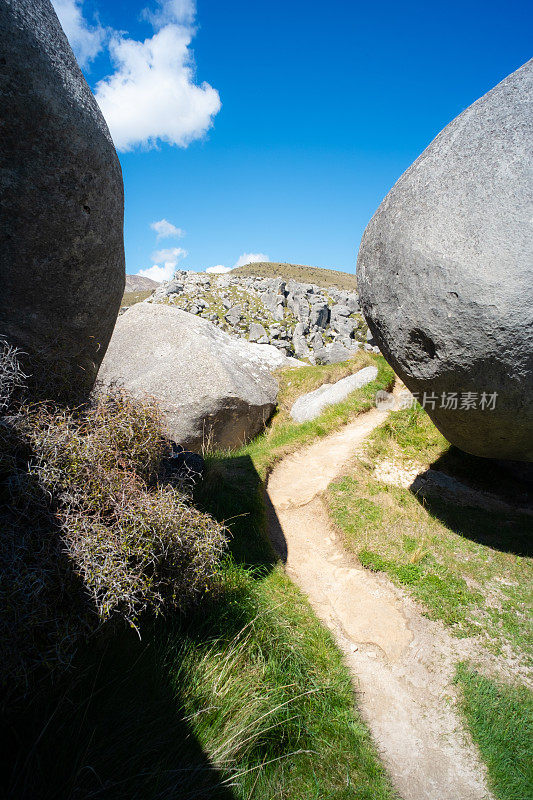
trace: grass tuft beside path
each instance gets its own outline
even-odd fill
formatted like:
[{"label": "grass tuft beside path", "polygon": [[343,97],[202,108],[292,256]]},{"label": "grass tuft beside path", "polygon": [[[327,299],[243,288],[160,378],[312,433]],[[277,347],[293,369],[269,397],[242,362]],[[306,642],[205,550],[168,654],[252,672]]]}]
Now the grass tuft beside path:
[{"label": "grass tuft beside path", "polygon": [[[347,364],[287,371],[281,375],[280,408],[269,431],[237,452],[215,453],[207,458],[207,473],[196,493],[196,503],[230,528],[232,548],[218,575],[218,587],[192,614],[141,622],[141,642],[134,632],[96,637],[78,656],[77,671],[61,685],[43,687],[42,695],[11,722],[11,751],[4,753],[11,768],[6,795],[21,798],[89,797],[116,800],[201,800],[394,800],[395,794],[366,728],[356,710],[350,676],[330,633],[316,618],[307,601],[278,564],[267,536],[262,482],[277,459],[319,435],[325,435],[372,405],[376,390],[390,385],[393,374],[382,358],[361,354]],[[295,396],[371,363],[379,364],[378,379],[312,423],[297,426],[289,420],[288,411]]]},{"label": "grass tuft beside path", "polygon": [[500,800],[533,800],[533,695],[525,689],[496,683],[461,663],[457,669],[456,681],[462,691],[462,707],[467,719],[474,739],[487,765],[494,790]]},{"label": "grass tuft beside path", "polygon": [[417,464],[420,473],[431,467],[483,488],[504,487],[507,477],[485,459],[476,459],[450,447],[421,407],[395,412],[369,438],[365,457],[357,460],[349,474],[330,486],[328,492],[329,507],[347,548],[356,554],[366,568],[384,572],[404,586],[425,605],[430,616],[444,621],[457,636],[480,636],[489,650],[499,654],[509,647],[529,664],[533,658],[533,634],[529,612],[533,598],[533,560],[528,557],[532,517],[517,511],[498,511],[459,504],[439,494],[424,497],[411,489],[385,482],[376,476],[375,466],[386,464],[398,475]]},{"label": "grass tuft beside path", "polygon": [[[533,597],[533,563],[531,552],[532,517],[519,511],[527,492],[496,463],[465,454],[449,445],[421,407],[391,413],[369,438],[365,453],[354,462],[347,475],[329,486],[327,496],[330,512],[348,550],[352,551],[366,568],[383,572],[422,603],[429,617],[443,621],[456,636],[476,636],[488,651],[497,654],[506,683],[498,684],[466,664],[458,665],[457,682],[462,691],[462,706],[474,738],[487,765],[494,791],[499,800],[530,800],[533,796],[532,692],[518,685],[520,667],[527,668],[533,662],[533,634],[530,615]],[[510,504],[509,510],[497,510],[459,503],[439,490],[423,495],[418,492],[419,483],[413,484],[413,477],[431,468],[482,492],[494,494]]]}]

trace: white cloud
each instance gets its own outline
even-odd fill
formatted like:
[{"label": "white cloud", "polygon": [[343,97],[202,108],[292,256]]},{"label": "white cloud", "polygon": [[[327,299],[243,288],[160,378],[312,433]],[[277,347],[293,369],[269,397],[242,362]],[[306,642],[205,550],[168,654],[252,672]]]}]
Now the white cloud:
[{"label": "white cloud", "polygon": [[151,257],[154,262],[169,262],[174,261],[175,264],[179,258],[183,258],[187,255],[187,251],[182,248],[175,247],[173,248],[168,248],[154,251]]},{"label": "white cloud", "polygon": [[243,253],[239,258],[234,267],[243,266],[250,263],[269,262],[269,256],[263,253]]},{"label": "white cloud", "polygon": [[195,84],[193,53],[188,49],[195,31],[191,26],[195,9],[194,4],[185,0],[165,0],[154,14],[148,11],[146,15],[159,32],[142,42],[126,38],[116,32],[109,43],[110,57],[117,70],[97,84],[95,94],[111,132],[116,147],[124,152],[137,146],[156,147],[159,141],[182,147],[205,134],[221,106],[219,93],[207,83]]},{"label": "white cloud", "polygon": [[188,25],[193,24],[196,12],[196,5],[194,0],[158,0],[158,4],[159,8],[154,12],[149,9],[144,9],[142,16],[150,22],[155,28],[159,28],[165,25],[173,23]]},{"label": "white cloud", "polygon": [[83,0],[51,0],[80,66],[85,67],[106,46],[115,69],[113,73],[99,81],[95,88],[95,95],[105,118],[117,149],[128,152],[138,146],[152,148],[163,142],[185,148],[194,140],[202,137],[213,124],[213,117],[220,111],[221,104],[218,92],[206,82],[196,83],[194,58],[190,45],[195,32],[194,23],[196,8],[194,0],[158,0],[156,11],[145,9],[143,15],[157,32],[143,42],[128,38],[121,32],[88,23],[83,14]]},{"label": "white cloud", "polygon": [[52,0],[52,3],[64,31],[74,52],[80,66],[85,67],[96,57],[103,47],[107,32],[99,25],[90,26],[82,15],[82,6],[83,0]]},{"label": "white cloud", "polygon": [[[159,263],[154,263],[152,267],[143,270],[139,270],[138,274],[142,276],[147,277],[160,282],[170,280],[174,273],[179,259],[187,256],[187,250],[178,247],[159,250],[152,253],[152,260]],[[163,266],[159,265],[163,261]]]},{"label": "white cloud", "polygon": [[223,274],[231,271],[232,269],[231,267],[227,267],[223,265],[216,265],[206,269],[205,272],[211,274]]},{"label": "white cloud", "polygon": [[171,262],[162,266],[154,265],[146,270],[141,270],[137,273],[138,275],[150,278],[155,281],[160,282],[166,281],[170,279],[174,273],[176,264]]},{"label": "white cloud", "polygon": [[150,228],[156,232],[158,240],[166,238],[177,237],[181,238],[185,235],[184,231],[163,218],[164,219],[151,223]]}]

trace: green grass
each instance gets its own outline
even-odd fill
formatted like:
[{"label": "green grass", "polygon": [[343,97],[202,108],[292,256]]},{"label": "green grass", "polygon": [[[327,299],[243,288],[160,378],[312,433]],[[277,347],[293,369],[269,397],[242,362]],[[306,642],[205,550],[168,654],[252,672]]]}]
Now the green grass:
[{"label": "green grass", "polygon": [[[517,664],[526,669],[533,663],[533,636],[530,611],[533,598],[533,564],[530,554],[531,517],[520,512],[518,506],[525,494],[497,464],[465,454],[450,446],[434,426],[421,407],[391,413],[384,424],[371,435],[364,454],[354,464],[349,473],[328,488],[328,507],[346,545],[369,570],[383,572],[422,603],[429,617],[443,621],[455,636],[476,636],[487,650],[498,655],[501,670],[514,684],[519,678]],[[531,735],[532,695],[525,687],[498,685],[465,664],[458,666],[457,680],[463,691],[462,706],[474,738],[487,765],[495,794],[501,800],[527,800],[532,797],[532,777],[525,767],[533,762]],[[378,480],[374,468],[384,461],[399,471],[416,466],[419,473],[431,466],[473,487],[495,493],[517,507],[507,512],[462,505],[438,495],[417,496],[412,490]]]},{"label": "green grass", "polygon": [[[142,641],[131,631],[113,637],[104,630],[78,655],[78,669],[59,685],[44,687],[37,701],[8,720],[10,747],[6,761],[12,765],[10,795],[18,798],[93,797],[134,800],[217,798],[232,800],[391,800],[396,796],[357,710],[349,673],[329,632],[318,622],[305,598],[286,576],[267,539],[263,479],[278,458],[318,435],[323,435],[371,405],[375,390],[390,384],[392,374],[383,359],[363,354],[351,364],[293,370],[281,375],[280,409],[269,432],[237,452],[210,454],[205,478],[196,491],[196,504],[227,524],[231,534],[230,552],[220,571],[218,589],[188,618],[174,616],[141,624]],[[369,358],[379,364],[378,380],[323,415],[315,424],[297,425],[289,421],[288,410],[296,395],[361,366]]]},{"label": "green grass", "polygon": [[[340,364],[310,367],[302,367],[284,370],[279,376],[280,386],[277,412],[267,430],[239,451],[238,455],[247,456],[251,458],[262,479],[266,478],[269,471],[278,460],[315,439],[327,435],[341,427],[359,414],[374,407],[376,392],[381,389],[391,388],[394,380],[394,373],[382,356],[376,356],[360,351],[354,358]],[[290,416],[290,410],[296,398],[319,387],[326,382],[333,383],[368,365],[377,365],[378,375],[375,381],[351,394],[345,401],[328,408],[315,420],[296,425]]]},{"label": "green grass", "polygon": [[122,307],[130,307],[135,304],[143,301],[152,295],[154,290],[152,288],[151,290],[129,291],[125,292],[121,303]]},{"label": "green grass", "polygon": [[443,620],[457,636],[479,635],[491,651],[502,654],[508,646],[525,662],[531,664],[533,657],[533,635],[529,612],[533,598],[533,560],[527,557],[532,518],[519,512],[496,511],[456,504],[441,496],[422,497],[403,487],[384,483],[374,476],[374,465],[383,461],[394,464],[398,469],[418,463],[421,472],[431,464],[463,480],[467,477],[480,488],[493,488],[496,483],[504,493],[507,478],[491,463],[462,453],[449,446],[422,409],[394,412],[370,439],[365,457],[357,461],[351,473],[328,487],[328,499],[330,510],[347,546],[367,568],[385,572],[422,602],[432,618]]},{"label": "green grass", "polygon": [[328,633],[314,617],[306,601],[278,567],[259,577],[230,563],[225,568],[219,593],[189,620],[170,619],[144,628],[142,642],[131,632],[107,640],[101,636],[79,657],[77,674],[68,681],[43,693],[41,703],[25,710],[10,723],[6,763],[14,763],[13,781],[2,796],[48,799],[84,797],[194,800],[198,798],[311,800],[393,800],[394,795],[366,729],[354,709],[353,690],[341,656]]},{"label": "green grass", "polygon": [[464,664],[458,664],[456,681],[462,691],[461,703],[475,741],[488,768],[492,788],[499,800],[533,800],[533,694],[524,688],[495,683]]},{"label": "green grass", "polygon": [[284,263],[264,262],[245,265],[232,270],[231,275],[244,276],[256,276],[268,278],[282,277],[286,281],[293,279],[298,282],[315,284],[325,289],[332,287],[345,291],[355,292],[357,288],[357,282],[354,274],[322,268]]}]

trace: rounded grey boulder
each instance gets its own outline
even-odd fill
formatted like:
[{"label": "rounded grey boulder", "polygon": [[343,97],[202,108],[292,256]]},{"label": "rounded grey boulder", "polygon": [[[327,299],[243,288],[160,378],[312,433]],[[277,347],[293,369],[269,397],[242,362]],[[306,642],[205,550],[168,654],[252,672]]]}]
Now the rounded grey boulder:
[{"label": "rounded grey boulder", "polygon": [[104,119],[76,61],[49,0],[0,0],[0,87],[3,111],[0,141],[0,253],[0,333],[26,353],[32,383],[50,397],[81,394],[91,388],[112,333],[120,305],[125,279],[123,240],[123,184],[119,161]]},{"label": "rounded grey boulder", "polygon": [[357,277],[363,313],[383,354],[411,391],[417,395],[439,429],[451,443],[472,454],[485,457],[525,461],[533,460],[533,294],[532,183],[533,61],[527,62],[449,124],[402,176],[387,196],[365,230],[358,258]]},{"label": "rounded grey boulder", "polygon": [[296,360],[287,358],[274,346],[251,343],[226,333],[208,321],[166,304],[154,304],[143,302],[133,306],[118,319],[108,351],[100,369],[99,378],[103,386],[116,385],[141,398],[148,395],[157,401],[164,415],[167,433],[177,443],[189,449],[198,450],[207,445],[222,449],[239,447],[262,430],[275,409],[279,384],[271,372],[281,367],[301,365]]}]

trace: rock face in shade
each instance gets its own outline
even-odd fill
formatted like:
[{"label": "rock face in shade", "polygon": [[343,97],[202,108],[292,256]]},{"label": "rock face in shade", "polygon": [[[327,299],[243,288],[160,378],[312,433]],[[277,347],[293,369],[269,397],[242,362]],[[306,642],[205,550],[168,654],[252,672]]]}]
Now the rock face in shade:
[{"label": "rock face in shade", "polygon": [[[434,422],[450,442],[470,453],[485,457],[527,461],[533,459],[533,238],[532,234],[533,60],[496,86],[448,125],[403,175],[379,207],[363,235],[356,272],[363,311],[381,351],[411,391],[436,395],[435,408],[425,405]],[[441,395],[458,392],[458,409],[441,408]],[[482,394],[497,394],[495,410],[481,409]],[[461,408],[461,394],[474,392],[477,407]]]},{"label": "rock face in shade", "polygon": [[286,357],[276,348],[270,345],[255,344],[230,336],[208,321],[168,305],[138,303],[119,318],[99,375],[104,384],[115,383],[139,398],[149,394],[157,400],[165,416],[168,433],[175,442],[196,451],[205,443],[222,448],[237,447],[261,431],[276,406],[278,384],[271,371],[283,366],[299,366],[300,362]]},{"label": "rock face in shade", "polygon": [[3,112],[0,145],[0,333],[27,353],[33,383],[50,397],[82,394],[91,388],[114,327],[124,287],[123,212],[123,184],[119,161],[103,116],[79,68],[49,0],[0,0],[0,88]]}]

